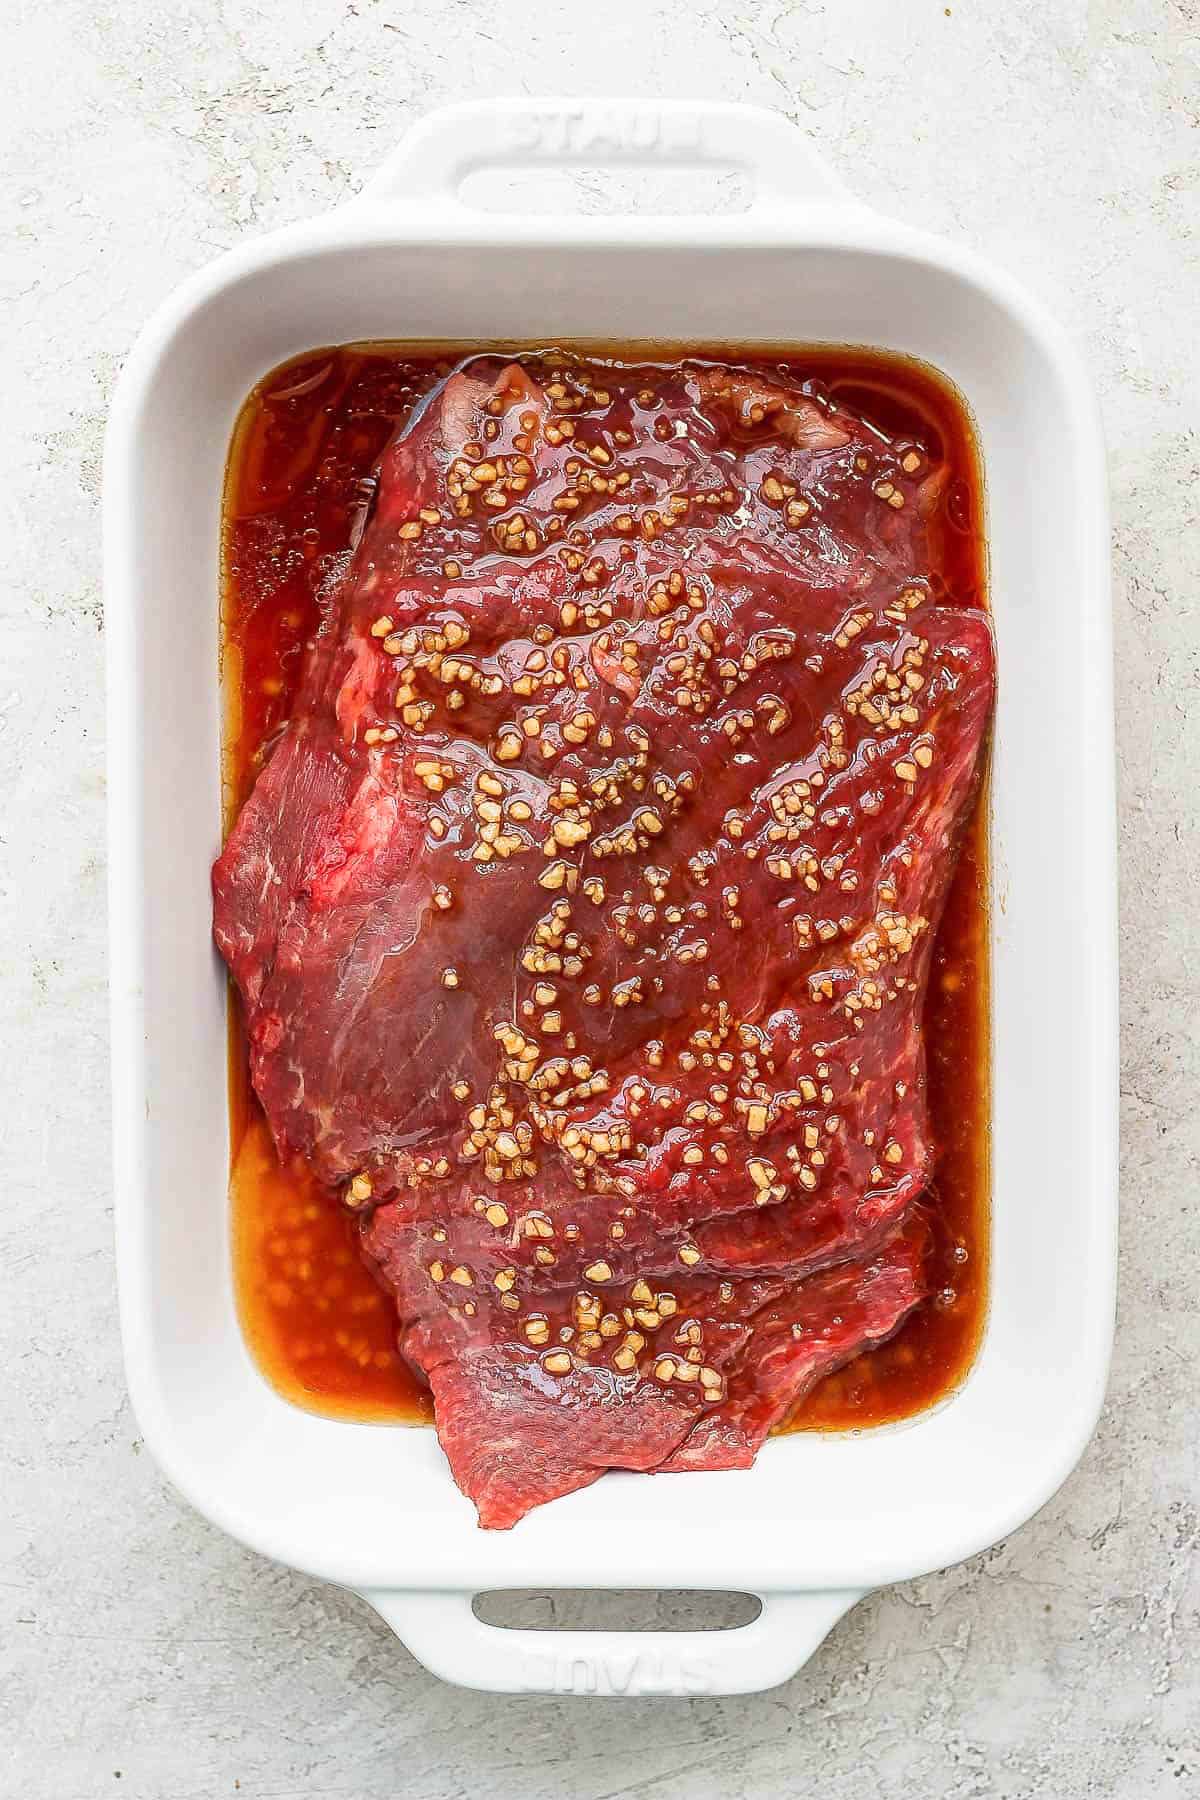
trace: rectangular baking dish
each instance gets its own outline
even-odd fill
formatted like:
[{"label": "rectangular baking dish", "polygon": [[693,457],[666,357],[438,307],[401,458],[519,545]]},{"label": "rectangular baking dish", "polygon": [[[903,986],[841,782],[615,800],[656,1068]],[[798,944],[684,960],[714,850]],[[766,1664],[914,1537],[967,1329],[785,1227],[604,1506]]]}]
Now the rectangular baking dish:
[{"label": "rectangular baking dish", "polygon": [[[106,452],[105,526],[111,792],[112,1045],[118,1269],[129,1386],[145,1441],[175,1485],[208,1517],[262,1554],[365,1594],[429,1669],[490,1690],[626,1694],[754,1691],[789,1677],[864,1591],[966,1558],[1013,1530],[1046,1501],[1078,1460],[1101,1408],[1112,1327],[1116,1240],[1115,848],[1106,509],[1100,422],[1079,360],[1064,334],[1013,284],[964,251],[883,219],[843,192],[800,134],[774,114],[732,105],[516,101],[448,108],[415,128],[359,196],[333,213],[242,247],[188,281],[145,328],[118,385]],[[612,1475],[500,1534],[483,1533],[452,1484],[432,1432],[330,1421],[295,1409],[271,1390],[250,1360],[235,1316],[228,1226],[225,983],[210,943],[209,867],[219,844],[218,541],[222,477],[235,413],[253,383],[288,356],[320,345],[370,338],[546,342],[567,339],[863,343],[925,358],[956,382],[974,412],[985,468],[1000,689],[992,783],[994,1163],[990,1317],[969,1379],[941,1406],[898,1428],[773,1440],[751,1471],[651,1479]],[[481,168],[572,163],[737,168],[751,195],[747,211],[718,217],[547,217],[473,212],[459,194],[464,176]],[[764,1601],[755,1623],[727,1632],[635,1635],[506,1631],[480,1623],[471,1607],[478,1590],[530,1586],[748,1589]]]}]

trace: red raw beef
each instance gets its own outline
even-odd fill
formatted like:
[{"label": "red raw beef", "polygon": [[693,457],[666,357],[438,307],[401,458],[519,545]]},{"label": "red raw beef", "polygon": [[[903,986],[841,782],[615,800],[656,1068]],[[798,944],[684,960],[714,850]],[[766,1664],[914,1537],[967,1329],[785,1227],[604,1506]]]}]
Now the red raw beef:
[{"label": "red raw beef", "polygon": [[718,364],[630,367],[476,358],[445,380],[383,453],[373,510],[334,596],[295,709],[214,869],[215,936],[246,1001],[253,1079],[282,1154],[300,1153],[363,1214],[363,1248],[397,1302],[403,1352],[430,1380],[442,1446],[484,1524],[499,1526],[613,1468],[740,1467],[818,1376],[891,1333],[922,1295],[921,1234],[911,1215],[930,1168],[920,1023],[930,954],[991,711],[993,656],[987,617],[948,598],[928,571],[923,525],[945,471],[789,385]]}]

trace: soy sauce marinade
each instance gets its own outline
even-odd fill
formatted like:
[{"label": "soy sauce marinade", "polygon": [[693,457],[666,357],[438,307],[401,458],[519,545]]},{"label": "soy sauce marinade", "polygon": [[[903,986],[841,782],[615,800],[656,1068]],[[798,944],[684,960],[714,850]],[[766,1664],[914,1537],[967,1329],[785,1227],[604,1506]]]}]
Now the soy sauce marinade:
[{"label": "soy sauce marinade", "polygon": [[[313,352],[274,371],[250,395],[237,422],[227,474],[223,515],[222,673],[226,704],[224,776],[227,824],[231,824],[291,710],[305,656],[373,490],[372,470],[386,442],[423,394],[461,358],[463,350],[378,344]],[[924,1202],[932,1224],[931,1296],[890,1343],[862,1355],[818,1385],[796,1411],[791,1429],[846,1429],[897,1420],[924,1409],[952,1389],[968,1370],[980,1337],[985,1306],[989,1175],[988,964],[986,796],[968,826],[935,949],[924,1021],[935,1170]],[[236,1001],[231,1003],[230,1048],[235,1278],[242,1324],[263,1372],[287,1399],[325,1415],[419,1422],[433,1418],[428,1396],[396,1351],[393,1309],[358,1256],[358,1225],[298,1160],[281,1167],[250,1084]],[[980,469],[969,421],[958,395],[926,366],[880,352],[831,347],[785,352],[716,347],[621,346],[609,352],[589,344],[587,356],[667,363],[704,356],[784,375],[950,465],[952,478],[927,529],[933,585],[962,604],[985,605]]]}]

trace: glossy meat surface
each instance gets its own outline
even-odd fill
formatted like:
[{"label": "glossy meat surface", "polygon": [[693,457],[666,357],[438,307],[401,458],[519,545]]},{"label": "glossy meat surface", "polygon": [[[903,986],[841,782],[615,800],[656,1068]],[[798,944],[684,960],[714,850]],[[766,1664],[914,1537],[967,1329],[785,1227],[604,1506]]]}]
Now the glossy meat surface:
[{"label": "glossy meat surface", "polygon": [[902,1227],[929,1169],[919,1020],[931,946],[989,715],[993,658],[987,619],[940,594],[922,559],[922,517],[938,498],[939,468],[787,385],[718,365],[636,369],[474,360],[443,383],[384,453],[374,507],[341,581],[293,717],[242,812],[214,874],[216,936],[246,999],[254,1081],[281,1151],[301,1154],[364,1211],[364,1247],[397,1301],[404,1351],[431,1380],[442,1443],[484,1523],[501,1524],[611,1467],[731,1467],[822,1372],[894,1329],[922,1293],[918,1230]]}]

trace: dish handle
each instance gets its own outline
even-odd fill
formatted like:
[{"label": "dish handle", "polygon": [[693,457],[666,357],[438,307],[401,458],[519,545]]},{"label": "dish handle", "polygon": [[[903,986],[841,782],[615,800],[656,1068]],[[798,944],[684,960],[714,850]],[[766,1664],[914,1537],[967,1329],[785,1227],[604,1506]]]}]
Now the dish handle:
[{"label": "dish handle", "polygon": [[460,187],[466,176],[486,168],[588,167],[733,168],[746,178],[751,215],[834,201],[840,206],[859,206],[801,131],[771,109],[733,103],[673,100],[512,98],[457,103],[436,110],[416,122],[349,207],[375,211],[382,203],[401,204],[405,211],[431,215],[444,225],[448,219],[477,216],[461,197]]},{"label": "dish handle", "polygon": [[753,1622],[731,1629],[677,1632],[591,1632],[514,1629],[488,1625],[474,1615],[472,1592],[369,1590],[362,1593],[424,1667],[445,1681],[488,1692],[635,1698],[715,1696],[757,1692],[783,1683],[802,1668],[840,1618],[864,1595],[862,1589],[760,1595],[761,1611]]}]

